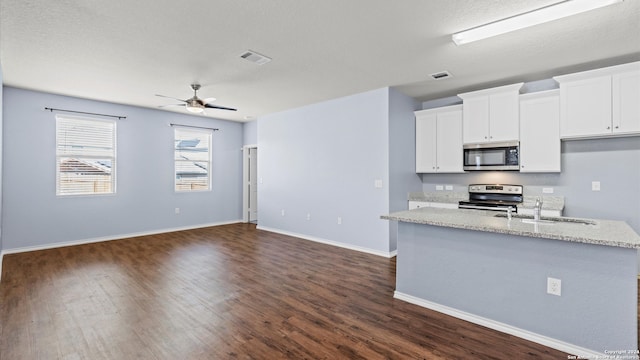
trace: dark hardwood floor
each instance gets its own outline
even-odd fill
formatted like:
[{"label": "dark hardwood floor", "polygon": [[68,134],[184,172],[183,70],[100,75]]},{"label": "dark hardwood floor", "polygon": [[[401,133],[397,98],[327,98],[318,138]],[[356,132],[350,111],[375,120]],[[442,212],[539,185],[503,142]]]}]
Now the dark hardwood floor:
[{"label": "dark hardwood floor", "polygon": [[331,359],[567,359],[567,354],[530,342],[394,299],[395,277],[395,260],[366,254],[258,230],[251,224],[231,225],[25,253],[5,255],[0,289],[1,359]]}]

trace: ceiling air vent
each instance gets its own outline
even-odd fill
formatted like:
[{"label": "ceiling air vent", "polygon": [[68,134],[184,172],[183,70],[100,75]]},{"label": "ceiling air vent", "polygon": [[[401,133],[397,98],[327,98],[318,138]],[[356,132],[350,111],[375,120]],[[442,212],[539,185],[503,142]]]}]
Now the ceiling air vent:
[{"label": "ceiling air vent", "polygon": [[261,65],[265,64],[271,61],[272,59],[268,57],[255,52],[250,50],[247,51],[240,55],[240,57],[252,62],[257,63],[255,64]]},{"label": "ceiling air vent", "polygon": [[440,72],[439,72],[431,74],[429,75],[435,80],[440,80],[452,77],[452,75],[447,71],[442,71]]}]

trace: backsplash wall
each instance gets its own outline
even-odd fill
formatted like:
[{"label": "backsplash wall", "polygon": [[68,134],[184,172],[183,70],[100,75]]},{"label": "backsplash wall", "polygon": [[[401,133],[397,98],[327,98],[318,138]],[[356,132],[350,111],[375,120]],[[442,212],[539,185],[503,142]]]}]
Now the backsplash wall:
[{"label": "backsplash wall", "polygon": [[[525,195],[552,195],[565,197],[564,216],[595,218],[626,221],[635,231],[640,233],[640,137],[623,137],[617,138],[562,141],[562,173],[528,173],[491,171],[471,172],[460,174],[421,174],[422,190],[426,192],[436,191],[436,185],[453,185],[453,191],[466,192],[468,184],[477,183],[523,184]],[[591,191],[591,181],[601,181],[601,191]],[[542,194],[542,188],[554,188],[554,194]]]}]

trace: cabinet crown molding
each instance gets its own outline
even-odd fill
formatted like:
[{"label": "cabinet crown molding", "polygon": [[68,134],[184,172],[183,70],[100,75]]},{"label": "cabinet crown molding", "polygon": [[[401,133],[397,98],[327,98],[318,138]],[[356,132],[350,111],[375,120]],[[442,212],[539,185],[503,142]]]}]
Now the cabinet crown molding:
[{"label": "cabinet crown molding", "polygon": [[450,111],[461,111],[462,109],[462,104],[458,104],[460,105],[453,105],[433,108],[414,111],[414,114],[417,116],[435,113],[438,113]]},{"label": "cabinet crown molding", "polygon": [[608,67],[595,69],[581,72],[556,76],[552,78],[559,83],[575,81],[593,78],[595,77],[615,75],[620,73],[640,71],[640,61],[635,62],[624,64]]},{"label": "cabinet crown molding", "polygon": [[541,98],[545,98],[555,96],[559,96],[560,94],[560,90],[558,89],[553,89],[551,90],[547,90],[529,93],[521,94],[519,98],[521,99],[519,100],[527,100]]},{"label": "cabinet crown molding", "polygon": [[463,99],[475,97],[480,96],[484,96],[498,93],[502,93],[514,91],[518,93],[524,84],[524,81],[519,83],[502,86],[475,91],[458,94],[457,96]]}]

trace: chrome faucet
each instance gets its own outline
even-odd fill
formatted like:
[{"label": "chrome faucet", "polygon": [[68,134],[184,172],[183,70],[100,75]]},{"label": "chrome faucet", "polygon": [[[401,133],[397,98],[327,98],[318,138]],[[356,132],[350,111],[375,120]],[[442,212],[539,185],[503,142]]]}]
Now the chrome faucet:
[{"label": "chrome faucet", "polygon": [[539,221],[540,219],[542,204],[543,202],[541,198],[537,196],[536,201],[534,208],[534,221]]}]

